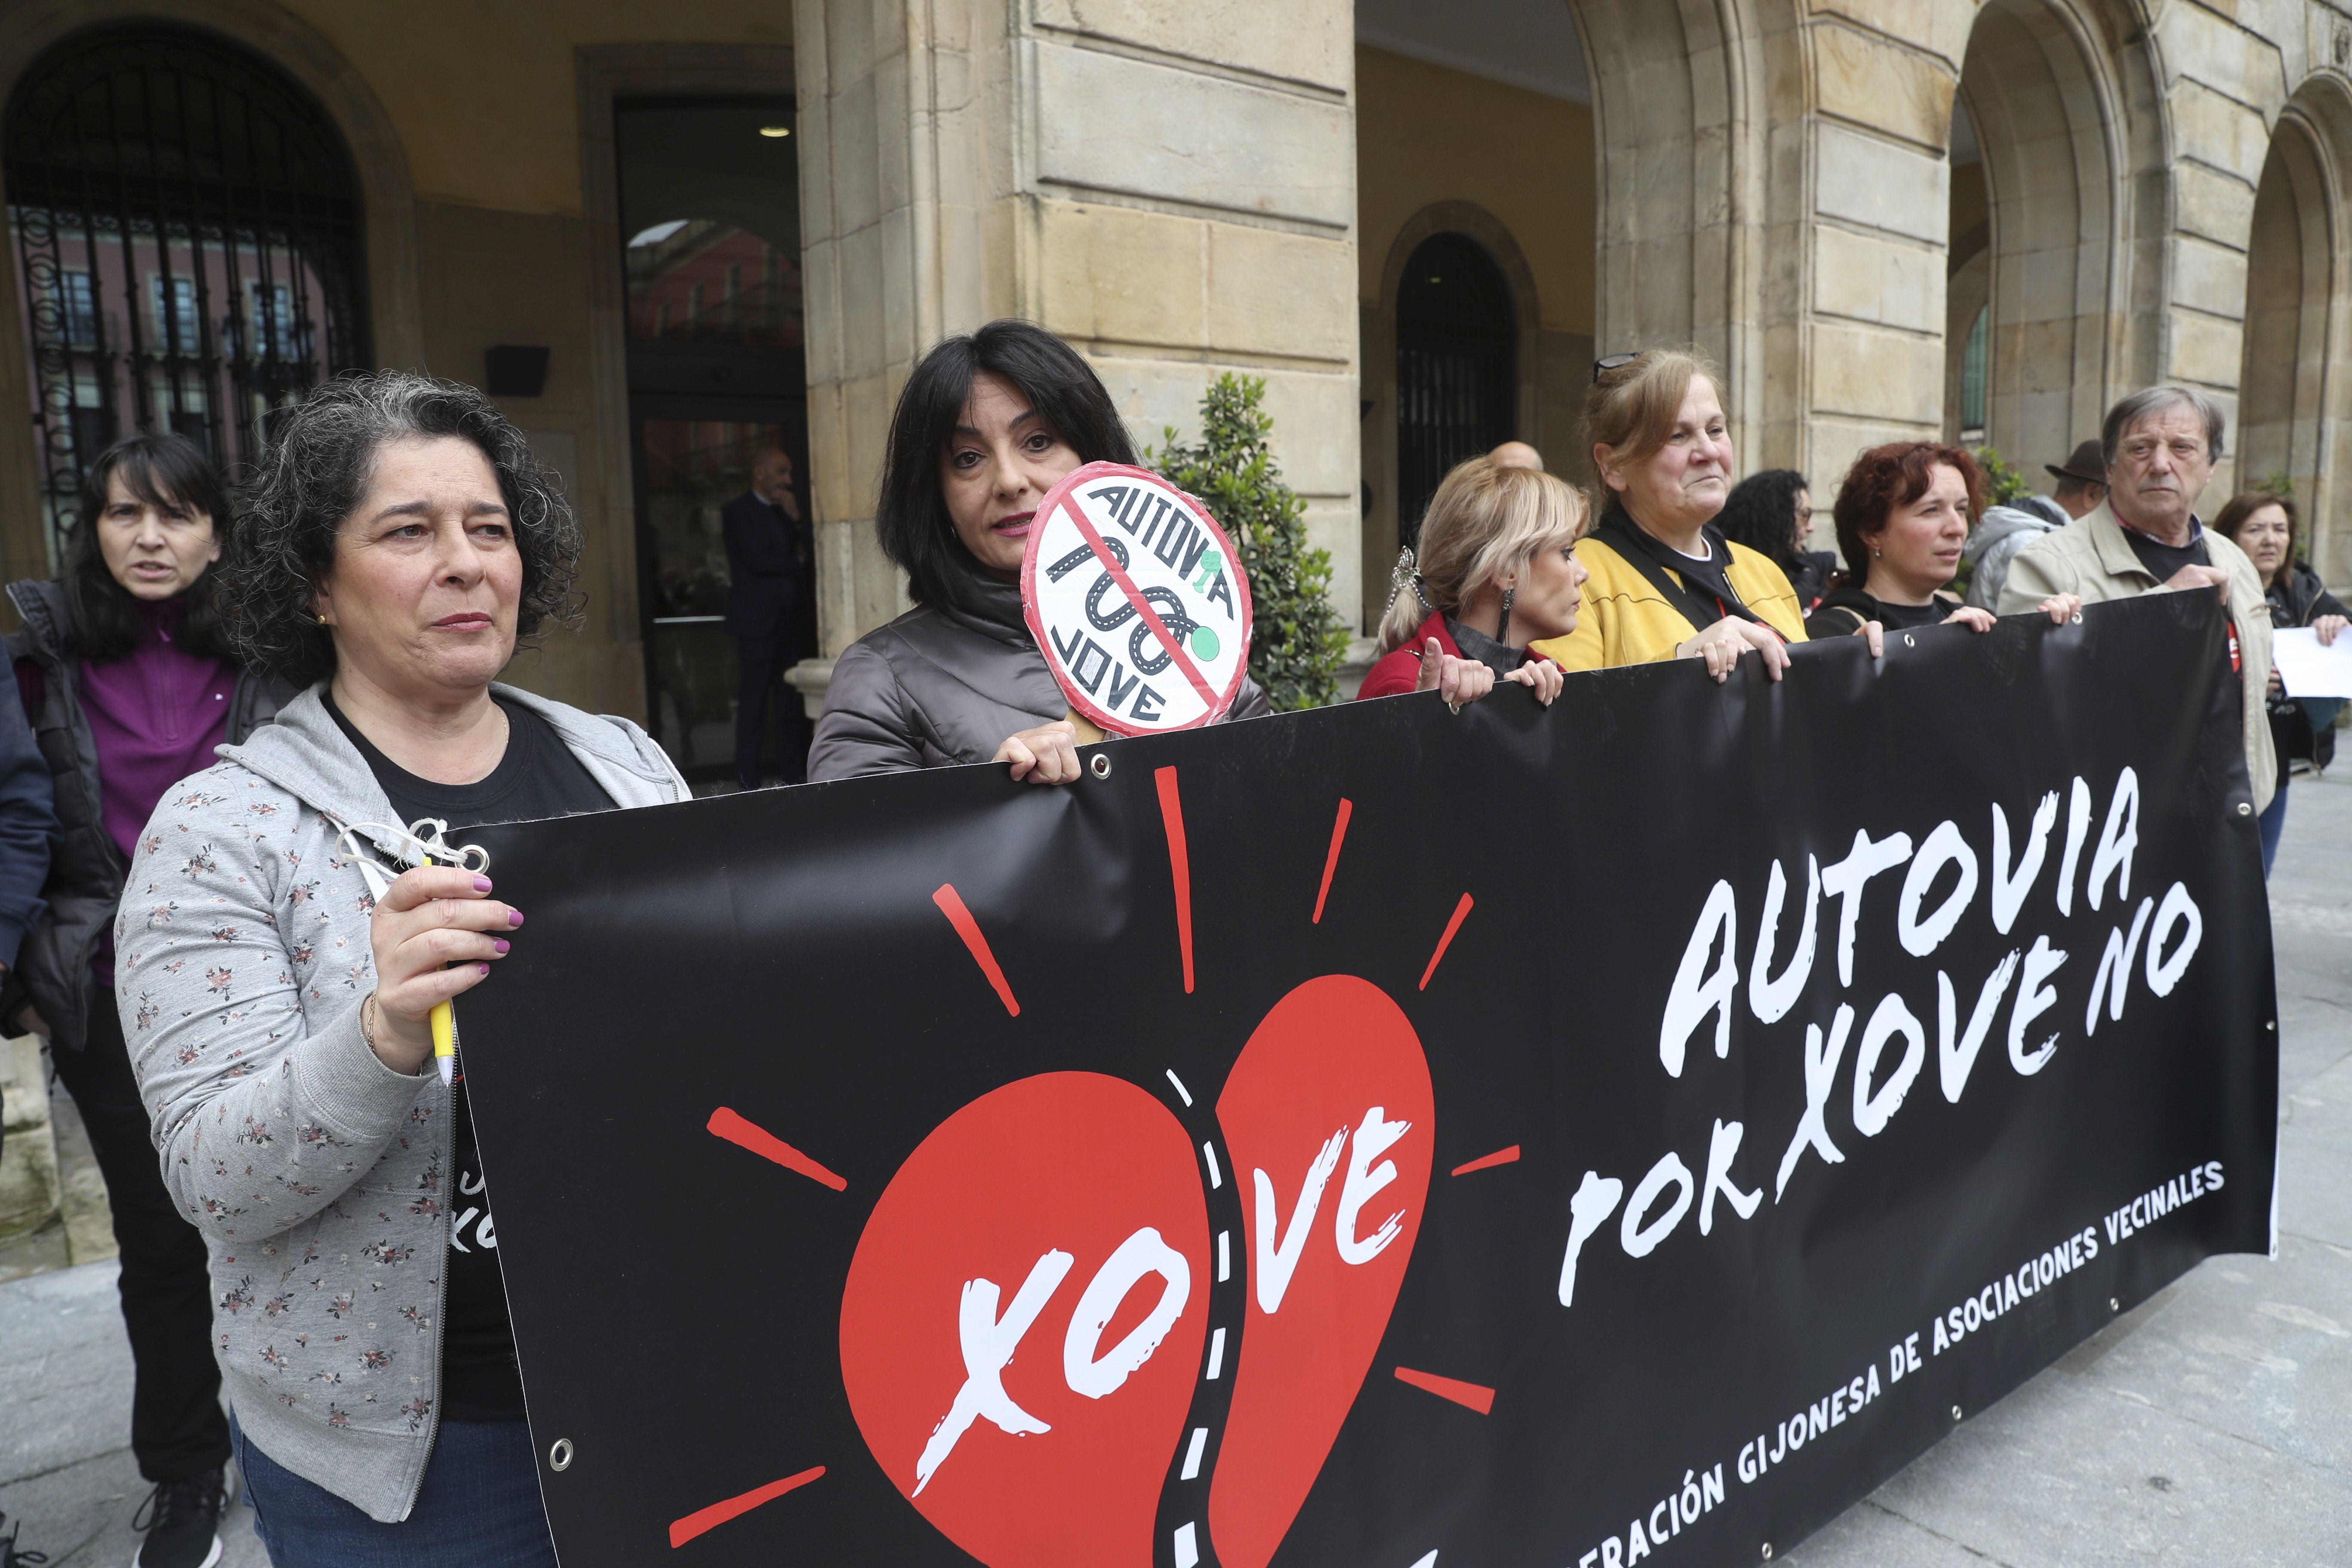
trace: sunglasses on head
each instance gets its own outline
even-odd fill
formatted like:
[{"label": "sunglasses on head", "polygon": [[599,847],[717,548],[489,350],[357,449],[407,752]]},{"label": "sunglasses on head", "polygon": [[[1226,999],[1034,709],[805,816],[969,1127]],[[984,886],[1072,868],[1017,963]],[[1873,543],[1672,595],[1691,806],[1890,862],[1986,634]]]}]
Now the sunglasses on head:
[{"label": "sunglasses on head", "polygon": [[1597,384],[1604,374],[1632,363],[1641,357],[1640,352],[1614,353],[1596,360],[1593,363],[1593,381]]}]

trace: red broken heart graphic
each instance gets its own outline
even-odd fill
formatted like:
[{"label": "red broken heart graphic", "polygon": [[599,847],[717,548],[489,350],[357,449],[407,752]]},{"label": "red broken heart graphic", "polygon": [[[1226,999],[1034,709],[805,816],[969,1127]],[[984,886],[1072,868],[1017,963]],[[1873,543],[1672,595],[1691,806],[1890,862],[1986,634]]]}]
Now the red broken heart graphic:
[{"label": "red broken heart graphic", "polygon": [[[1433,1151],[1433,1096],[1423,1048],[1402,1010],[1380,989],[1351,976],[1326,976],[1297,987],[1266,1016],[1236,1062],[1217,1104],[1248,1233],[1250,1297],[1229,1421],[1210,1496],[1210,1531],[1224,1568],[1265,1568],[1307,1497],[1377,1352],[1406,1270],[1426,1196]],[[1302,1193],[1323,1170],[1329,1172],[1308,1215]]]},{"label": "red broken heart graphic", "polygon": [[[934,1129],[895,1174],[865,1226],[845,1288],[840,1343],[845,1384],[859,1429],[886,1473],[933,1525],[989,1568],[1150,1568],[1156,1512],[1201,1378],[1214,1260],[1199,1152],[1177,1117],[1149,1091],[1104,1075],[1066,1072],[1023,1079],[982,1096]],[[1431,1170],[1434,1110],[1426,1064],[1412,1026],[1384,993],[1355,977],[1327,976],[1298,986],[1269,1013],[1241,1053],[1216,1107],[1227,1151],[1218,1175],[1237,1184],[1244,1232],[1232,1240],[1250,1293],[1240,1346],[1213,1370],[1234,1379],[1227,1432],[1217,1434],[1206,1527],[1224,1568],[1264,1568],[1304,1502],[1376,1353],[1412,1252]]]},{"label": "red broken heart graphic", "polygon": [[[930,1521],[973,1556],[995,1568],[1150,1568],[1153,1510],[1202,1363],[1210,1279],[1208,1226],[1196,1155],[1183,1129],[1146,1090],[1104,1075],[1067,1072],[1025,1079],[990,1092],[949,1117],[902,1163],[869,1217],[850,1267],[843,1301],[840,1357],[853,1413],[877,1461]],[[1097,1399],[1071,1389],[1065,1363],[1080,1297],[1129,1239],[1149,1230],[1182,1259],[1182,1312],[1120,1386]],[[998,1378],[1004,1400],[991,1399],[955,1434],[946,1425],[964,1413],[968,1336],[987,1362],[1023,1319],[1029,1323]],[[1149,1275],[1089,1350],[1118,1347],[1173,1284]]]}]

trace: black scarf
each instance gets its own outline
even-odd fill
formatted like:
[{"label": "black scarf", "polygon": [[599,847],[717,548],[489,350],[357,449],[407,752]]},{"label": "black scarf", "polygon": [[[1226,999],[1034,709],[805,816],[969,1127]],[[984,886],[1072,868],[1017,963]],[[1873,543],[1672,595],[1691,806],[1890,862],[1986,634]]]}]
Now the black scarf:
[{"label": "black scarf", "polygon": [[1592,532],[1611,545],[1698,631],[1728,616],[1760,625],[1768,625],[1747,606],[1728,583],[1729,547],[1714,525],[1704,525],[1701,535],[1710,552],[1705,564],[1669,547],[1640,528],[1617,501],[1612,501]]}]

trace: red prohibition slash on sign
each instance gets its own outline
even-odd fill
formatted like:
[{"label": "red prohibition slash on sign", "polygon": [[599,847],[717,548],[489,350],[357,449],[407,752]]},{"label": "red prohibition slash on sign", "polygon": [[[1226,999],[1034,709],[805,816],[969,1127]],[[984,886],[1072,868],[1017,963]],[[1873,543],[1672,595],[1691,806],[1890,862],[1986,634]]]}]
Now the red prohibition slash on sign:
[{"label": "red prohibition slash on sign", "polygon": [[[1248,584],[1232,541],[1198,500],[1153,472],[1129,465],[1096,461],[1074,471],[1056,483],[1038,510],[1022,570],[1023,603],[1028,627],[1074,711],[1116,737],[1198,727],[1223,719],[1245,680],[1253,623]],[[1063,663],[1058,629],[1048,619],[1043,592],[1045,574],[1038,552],[1064,517],[1101,575],[1097,587],[1115,587],[1123,604],[1119,616],[1134,616],[1139,637],[1148,633],[1199,700],[1202,711],[1180,723],[1152,723],[1108,711]],[[1161,589],[1142,587],[1121,558],[1121,552],[1087,516],[1079,498],[1085,487],[1107,483],[1142,492],[1147,514],[1156,498],[1163,516],[1190,520],[1187,536],[1214,546],[1223,563],[1216,579],[1237,626],[1233,630],[1234,655],[1223,691],[1219,690],[1187,642],[1146,596]],[[1118,707],[1118,670],[1113,668],[1111,708]],[[1212,648],[1210,669],[1222,668],[1223,656]],[[1066,532],[1053,551],[1066,550]]]},{"label": "red prohibition slash on sign", "polygon": [[1181,643],[1166,626],[1087,518],[1071,495],[1065,494],[1062,504],[1092,552],[1131,606],[1138,612],[1213,715],[1219,705],[1217,697]]}]

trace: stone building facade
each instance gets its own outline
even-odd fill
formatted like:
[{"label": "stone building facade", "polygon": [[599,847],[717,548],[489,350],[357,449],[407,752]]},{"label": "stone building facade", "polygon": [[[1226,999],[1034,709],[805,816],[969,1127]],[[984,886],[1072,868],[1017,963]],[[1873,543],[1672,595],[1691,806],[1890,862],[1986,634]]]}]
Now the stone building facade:
[{"label": "stone building facade", "polygon": [[[1266,378],[1277,453],[1335,566],[1334,601],[1369,626],[1432,467],[1473,435],[1518,435],[1580,479],[1577,411],[1594,353],[1695,341],[1722,363],[1742,468],[1797,467],[1825,494],[1860,446],[1901,435],[1987,440],[2031,476],[2065,454],[2122,391],[2163,379],[2202,386],[2233,412],[2232,447],[2205,510],[2243,479],[2289,477],[2312,521],[2312,560],[2336,584],[2352,577],[2346,405],[2352,390],[2352,13],[2315,0],[0,0],[0,92],[13,102],[93,24],[196,26],[254,53],[316,101],[345,145],[355,186],[368,361],[482,381],[491,346],[545,349],[544,382],[497,395],[566,478],[590,535],[584,622],[519,663],[519,679],[576,702],[655,717],[691,698],[700,589],[656,558],[696,531],[730,471],[710,458],[696,494],[663,489],[698,431],[770,431],[800,452],[817,528],[824,655],[898,611],[903,592],[870,527],[888,408],[910,364],[937,338],[1008,312],[1044,321],[1089,354],[1143,441],[1192,427],[1201,390],[1224,369]],[[630,312],[642,259],[719,209],[639,225],[686,132],[652,130],[656,110],[698,103],[753,116],[797,197],[752,246],[795,312],[783,338],[718,331],[649,347]],[[0,562],[12,575],[47,570],[54,517],[37,500],[51,447],[0,438]],[[42,288],[16,253],[1,287],[0,431],[35,426]],[[742,149],[712,153],[743,188]]]}]

